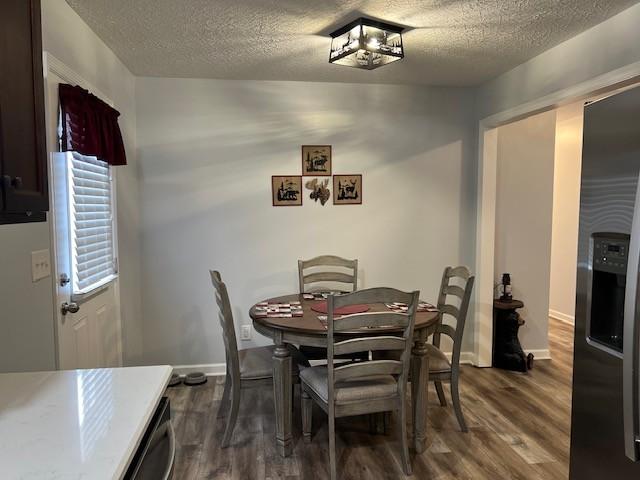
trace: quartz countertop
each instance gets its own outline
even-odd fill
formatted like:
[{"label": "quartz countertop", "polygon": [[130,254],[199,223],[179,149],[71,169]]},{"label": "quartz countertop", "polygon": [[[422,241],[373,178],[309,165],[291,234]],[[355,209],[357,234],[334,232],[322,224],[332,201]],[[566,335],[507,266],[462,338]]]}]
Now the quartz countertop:
[{"label": "quartz countertop", "polygon": [[0,477],[8,479],[37,480],[119,479],[123,476],[133,456],[169,381],[172,369],[168,366],[117,368],[0,374]]}]

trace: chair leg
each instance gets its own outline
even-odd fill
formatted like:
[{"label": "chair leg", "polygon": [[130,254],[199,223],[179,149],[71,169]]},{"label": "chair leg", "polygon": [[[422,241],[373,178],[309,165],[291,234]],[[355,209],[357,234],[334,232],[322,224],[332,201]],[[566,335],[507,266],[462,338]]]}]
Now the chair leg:
[{"label": "chair leg", "polygon": [[446,407],[447,405],[446,397],[445,396],[443,386],[441,381],[438,380],[434,382],[438,398],[442,407]]},{"label": "chair leg", "polygon": [[469,432],[462,412],[460,399],[459,395],[458,380],[458,375],[454,373],[451,379],[451,392],[453,407],[460,427],[462,432]]},{"label": "chair leg", "polygon": [[301,386],[301,399],[302,421],[303,437],[305,443],[311,443],[312,416],[313,402],[309,394]]},{"label": "chair leg", "polygon": [[292,410],[295,403],[295,389],[296,385],[294,381],[292,379],[291,392],[291,402]]},{"label": "chair leg", "polygon": [[335,419],[332,415],[328,415],[329,445],[330,469],[330,480],[337,480],[336,452],[335,445]]},{"label": "chair leg", "polygon": [[403,470],[407,476],[412,475],[412,471],[411,462],[409,454],[408,438],[407,433],[407,428],[406,407],[402,406],[399,411],[397,416],[398,418],[398,434],[400,438],[401,453]]},{"label": "chair leg", "polygon": [[228,373],[225,378],[225,381],[223,395],[218,408],[217,417],[219,419],[223,418],[226,414],[228,410],[229,404],[229,394],[231,381]]},{"label": "chair leg", "polygon": [[223,439],[222,444],[222,448],[225,448],[229,446],[230,442],[237,419],[238,412],[239,408],[240,398],[240,385],[232,384],[230,388],[230,411],[227,418],[227,422]]}]

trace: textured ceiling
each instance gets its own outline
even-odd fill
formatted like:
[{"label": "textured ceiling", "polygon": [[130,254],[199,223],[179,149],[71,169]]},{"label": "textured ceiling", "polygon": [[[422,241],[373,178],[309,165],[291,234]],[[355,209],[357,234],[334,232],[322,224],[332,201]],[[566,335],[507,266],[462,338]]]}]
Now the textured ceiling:
[{"label": "textured ceiling", "polygon": [[[387,83],[473,86],[490,79],[635,4],[636,0],[242,0],[66,0],[136,76],[145,76]],[[409,27],[404,39],[406,58],[399,62],[369,72],[328,64],[329,32],[360,16],[376,18]]]}]

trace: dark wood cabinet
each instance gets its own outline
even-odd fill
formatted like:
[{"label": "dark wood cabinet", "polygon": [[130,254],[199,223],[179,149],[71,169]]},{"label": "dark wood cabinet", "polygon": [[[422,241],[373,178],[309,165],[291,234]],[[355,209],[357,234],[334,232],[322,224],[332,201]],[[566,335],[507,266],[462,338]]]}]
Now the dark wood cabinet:
[{"label": "dark wood cabinet", "polygon": [[0,223],[14,223],[45,220],[45,212],[49,209],[48,191],[44,101],[44,82],[43,75],[40,0],[1,0],[0,5],[0,217]]}]

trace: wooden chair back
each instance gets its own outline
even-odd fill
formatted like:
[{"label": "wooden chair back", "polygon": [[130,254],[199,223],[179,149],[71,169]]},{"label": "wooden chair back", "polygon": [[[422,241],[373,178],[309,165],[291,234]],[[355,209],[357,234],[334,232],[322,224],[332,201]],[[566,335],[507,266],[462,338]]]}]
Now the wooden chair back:
[{"label": "wooden chair back", "polygon": [[[329,404],[333,403],[336,382],[355,380],[378,375],[392,375],[397,378],[399,395],[404,395],[409,371],[411,350],[416,311],[419,300],[419,292],[406,293],[392,288],[373,288],[339,296],[331,295],[328,299],[328,335],[327,344],[328,392]],[[334,309],[350,305],[404,302],[409,306],[407,313],[401,313],[389,311],[354,314],[336,318],[334,314]],[[335,356],[363,351],[386,353],[395,353],[395,359],[368,360],[349,364],[334,364]],[[371,334],[367,335],[368,329],[375,327],[393,327],[401,329],[401,333],[391,332],[387,335],[375,334],[370,330]],[[362,331],[362,336],[345,340],[340,338],[340,333]]]},{"label": "wooden chair back", "polygon": [[222,280],[219,271],[210,271],[211,278],[215,291],[215,297],[219,310],[218,316],[223,333],[223,337],[225,348],[227,371],[235,382],[239,382],[240,378],[240,369],[236,335],[231,307],[226,285]]},{"label": "wooden chair back", "polygon": [[306,293],[327,290],[329,284],[336,284],[340,285],[340,289],[353,292],[357,290],[358,260],[349,260],[336,256],[327,255],[315,257],[309,260],[298,260],[299,282],[299,293]]},{"label": "wooden chair back", "polygon": [[[433,337],[433,345],[440,349],[441,335],[446,335],[453,340],[452,367],[456,369],[459,364],[464,329],[475,278],[467,267],[463,266],[456,267],[446,267],[443,273],[437,305],[440,315],[439,322]],[[444,323],[445,318],[454,320],[454,326],[448,323]]]}]

